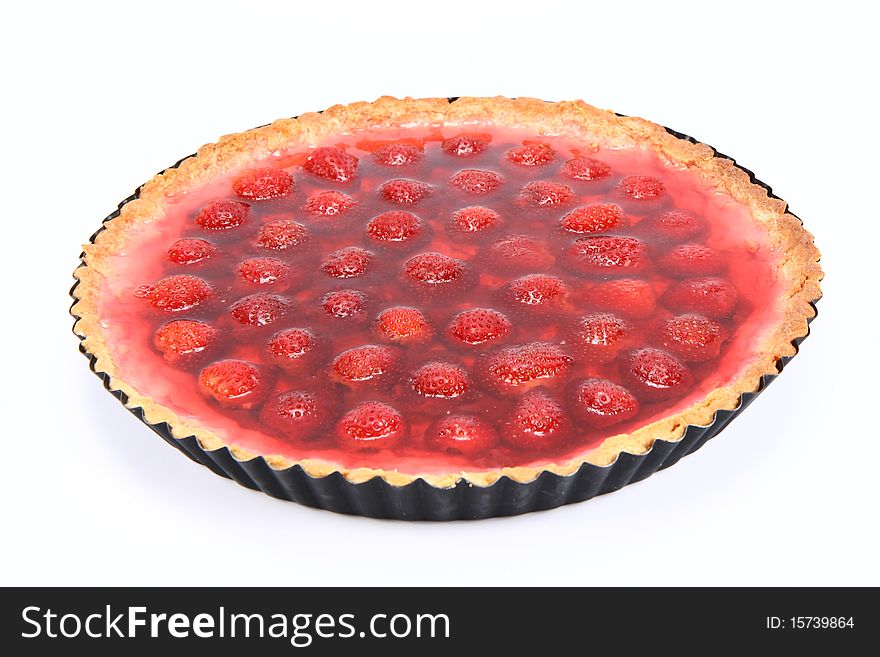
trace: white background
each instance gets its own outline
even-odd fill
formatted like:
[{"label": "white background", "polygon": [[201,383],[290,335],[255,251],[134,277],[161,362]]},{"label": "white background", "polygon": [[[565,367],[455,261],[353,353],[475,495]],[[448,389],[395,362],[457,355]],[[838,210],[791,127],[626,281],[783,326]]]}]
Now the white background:
[{"label": "white background", "polygon": [[[878,195],[877,16],[868,16],[868,3],[782,3],[570,2],[237,2],[188,3],[179,1],[144,3],[15,3],[5,10],[0,41],[3,80],[0,220],[5,240],[2,385],[2,497],[4,528],[0,548],[0,584],[770,584],[880,584],[878,380]],[[475,95],[535,96],[551,100],[577,98],[684,130],[735,157],[788,200],[816,237],[828,277],[813,334],[780,379],[716,440],[668,471],[608,496],[549,512],[470,523],[426,524],[379,521],[312,510],[246,490],[190,462],[133,419],[90,373],[70,329],[67,292],[81,245],[122,198],[154,173],[218,136],[339,102],[372,99],[382,94],[422,96]]]}]

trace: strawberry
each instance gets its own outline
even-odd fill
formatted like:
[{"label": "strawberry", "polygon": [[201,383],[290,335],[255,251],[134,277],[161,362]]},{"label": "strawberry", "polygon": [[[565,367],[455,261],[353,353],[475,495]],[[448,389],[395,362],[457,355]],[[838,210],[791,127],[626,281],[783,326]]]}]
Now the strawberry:
[{"label": "strawberry", "polygon": [[619,193],[627,199],[638,201],[654,201],[662,197],[666,192],[665,187],[662,182],[655,178],[650,176],[638,175],[631,175],[623,178],[620,182],[618,186]]},{"label": "strawberry", "polygon": [[478,364],[478,369],[486,384],[500,392],[514,392],[530,388],[540,384],[555,383],[567,374],[572,360],[560,347],[549,343],[535,342],[527,344],[500,349],[481,359]]},{"label": "strawberry", "polygon": [[574,350],[581,354],[587,362],[605,363],[614,359],[622,348],[631,342],[632,327],[622,318],[610,313],[597,313],[580,317],[568,332],[568,339]]},{"label": "strawberry", "polygon": [[250,208],[248,204],[242,202],[230,200],[220,200],[209,203],[200,210],[196,218],[196,223],[208,230],[226,230],[239,226],[247,221]]},{"label": "strawberry", "polygon": [[336,432],[338,443],[343,447],[349,449],[365,450],[380,449],[392,447],[398,443],[406,436],[407,426],[403,416],[394,408],[388,404],[376,401],[368,401],[360,404],[344,415],[337,425]]},{"label": "strawberry", "polygon": [[183,238],[174,242],[168,249],[168,256],[169,260],[177,264],[184,265],[189,265],[199,263],[214,257],[218,254],[218,249],[212,244],[204,239],[194,238]]},{"label": "strawberry", "polygon": [[566,214],[560,221],[561,228],[571,233],[601,233],[626,224],[621,206],[611,203],[595,203],[579,207]]},{"label": "strawberry", "polygon": [[303,168],[313,175],[336,182],[345,182],[351,180],[356,174],[359,162],[358,158],[336,147],[321,147],[313,150],[306,159]]},{"label": "strawberry", "polygon": [[458,172],[453,175],[450,180],[451,185],[467,193],[474,195],[481,195],[489,193],[500,187],[503,182],[503,178],[498,174],[491,171],[472,169],[466,169]]},{"label": "strawberry", "polygon": [[713,359],[719,355],[722,344],[725,338],[725,332],[719,323],[705,316],[693,314],[689,314],[670,318],[663,323],[661,327],[660,338],[662,346],[686,362],[701,362]]},{"label": "strawberry", "polygon": [[439,288],[449,286],[462,280],[465,274],[465,262],[436,252],[429,252],[417,255],[409,259],[404,266],[404,276],[406,280],[424,289]]},{"label": "strawberry", "polygon": [[294,184],[292,177],[284,170],[274,167],[264,167],[247,171],[233,181],[233,192],[240,197],[250,200],[264,200],[285,197],[292,191]]},{"label": "strawberry", "polygon": [[628,318],[645,318],[651,316],[656,308],[657,299],[653,288],[648,282],[638,279],[617,279],[598,284],[586,293],[586,300],[592,305],[599,309],[613,312]]},{"label": "strawberry", "polygon": [[310,391],[296,390],[283,393],[272,398],[263,406],[260,417],[262,422],[267,426],[283,434],[288,438],[296,440],[308,440],[316,438],[319,430],[327,426],[332,419],[334,405],[325,398],[321,397]]},{"label": "strawberry", "polygon": [[568,288],[562,280],[557,277],[546,274],[530,274],[516,279],[507,284],[501,291],[502,298],[513,308],[531,313],[538,311],[543,313],[560,310],[564,304],[569,294]]},{"label": "strawberry", "polygon": [[606,379],[596,378],[588,378],[577,382],[569,389],[569,406],[576,418],[596,428],[605,428],[633,418],[639,412],[639,403],[635,396],[625,388]]},{"label": "strawberry", "polygon": [[390,180],[384,183],[380,186],[378,191],[383,198],[389,202],[400,205],[413,205],[418,203],[425,198],[430,195],[433,189],[429,184],[419,181],[400,178]]},{"label": "strawberry", "polygon": [[681,396],[693,385],[693,376],[686,366],[671,354],[663,350],[654,348],[641,348],[624,355],[620,362],[621,375],[628,386],[639,397],[648,400],[661,400]]},{"label": "strawberry", "polygon": [[206,301],[213,293],[211,286],[204,280],[194,276],[179,274],[165,277],[154,284],[143,289],[139,294],[145,296],[150,305],[158,310],[171,311],[180,311],[196,306]]},{"label": "strawberry", "polygon": [[405,343],[422,342],[431,336],[432,332],[431,327],[424,315],[418,309],[406,307],[394,307],[382,311],[377,318],[374,328],[374,333],[378,338],[392,342]]},{"label": "strawberry", "polygon": [[360,291],[352,290],[332,291],[324,295],[322,302],[323,308],[327,316],[340,319],[347,318],[362,318],[365,314],[366,295]]},{"label": "strawberry", "polygon": [[549,163],[554,160],[555,154],[552,148],[547,144],[536,142],[531,142],[512,148],[506,152],[505,156],[507,160],[515,164],[526,166],[541,166]]},{"label": "strawberry", "polygon": [[498,443],[498,435],[491,424],[470,415],[453,415],[443,417],[430,426],[425,436],[426,442],[435,449],[443,451],[454,452],[467,455],[478,455],[485,454]]},{"label": "strawberry", "polygon": [[275,250],[291,250],[301,246],[306,242],[307,234],[305,227],[296,221],[282,219],[268,222],[262,225],[258,234],[257,243],[264,248]]},{"label": "strawberry", "polygon": [[409,241],[421,234],[424,229],[421,219],[412,213],[401,211],[387,211],[373,218],[367,225],[367,234],[378,243],[387,244],[399,243]]},{"label": "strawberry", "polygon": [[258,285],[269,285],[285,281],[289,276],[290,270],[287,264],[275,258],[263,257],[255,257],[244,260],[237,267],[238,274],[245,282]]},{"label": "strawberry", "polygon": [[206,396],[212,398],[225,407],[240,409],[252,409],[261,403],[272,388],[265,373],[257,366],[247,361],[234,359],[228,359],[216,362],[202,369],[198,378],[199,389]]},{"label": "strawberry", "polygon": [[424,397],[434,397],[448,399],[458,397],[466,393],[470,386],[469,378],[465,370],[456,365],[443,362],[431,362],[424,365],[414,372],[410,382],[413,390]]},{"label": "strawberry", "polygon": [[154,346],[163,353],[164,359],[174,365],[183,365],[202,358],[214,350],[220,338],[220,332],[212,326],[203,322],[190,320],[174,320],[163,325],[156,331],[153,337]]},{"label": "strawberry", "polygon": [[373,154],[373,159],[379,164],[386,166],[405,166],[416,162],[420,160],[425,152],[419,147],[411,144],[403,143],[390,143],[380,146]]},{"label": "strawberry", "polygon": [[582,237],[575,240],[565,252],[565,264],[573,271],[581,274],[606,275],[638,272],[648,264],[646,245],[639,240],[629,237],[600,235]]},{"label": "strawberry", "polygon": [[737,305],[737,289],[725,279],[712,277],[689,279],[680,282],[668,289],[662,298],[662,302],[667,306],[679,312],[689,312],[702,314],[714,318],[724,318],[732,315]]},{"label": "strawberry", "polygon": [[442,150],[447,154],[459,157],[470,157],[478,154],[484,151],[488,146],[491,139],[488,135],[476,134],[463,134],[443,140],[441,146]]},{"label": "strawberry", "polygon": [[703,219],[685,211],[679,210],[671,210],[667,212],[649,217],[640,224],[640,228],[645,230],[657,237],[671,241],[684,241],[692,239],[702,234],[705,230],[705,223]]},{"label": "strawberry", "polygon": [[477,308],[460,312],[450,322],[446,329],[447,335],[452,336],[458,341],[467,345],[478,345],[503,338],[509,334],[512,328],[510,320],[503,314],[495,310],[483,308]]},{"label": "strawberry", "polygon": [[449,225],[450,232],[454,235],[459,236],[465,236],[479,233],[482,234],[499,227],[502,222],[501,216],[495,211],[489,208],[478,206],[471,206],[457,210],[453,215]]},{"label": "strawberry", "polygon": [[568,186],[558,183],[547,181],[535,181],[527,184],[521,191],[521,198],[528,204],[540,207],[552,207],[564,205],[572,200],[574,196],[573,191]]},{"label": "strawberry", "polygon": [[518,402],[504,426],[503,440],[512,447],[528,450],[533,450],[556,446],[563,442],[568,437],[570,430],[570,422],[560,405],[549,395],[541,391],[533,391],[523,396]]},{"label": "strawberry", "polygon": [[679,278],[705,276],[719,273],[724,267],[724,263],[718,253],[706,246],[694,243],[685,243],[674,247],[663,255],[658,261],[658,268],[668,275]]},{"label": "strawberry", "polygon": [[579,156],[566,161],[561,172],[565,175],[576,180],[585,181],[591,181],[604,179],[611,175],[611,167],[607,164],[599,160],[583,156]]},{"label": "strawberry", "polygon": [[357,277],[364,275],[372,265],[373,259],[373,253],[357,247],[346,247],[330,253],[322,264],[323,271],[330,277],[343,279]]},{"label": "strawberry", "polygon": [[291,373],[301,373],[309,371],[314,365],[316,360],[320,357],[322,349],[322,342],[308,329],[293,328],[283,330],[275,334],[268,342],[266,348],[269,360]]},{"label": "strawberry", "polygon": [[524,272],[545,270],[551,267],[555,262],[555,258],[544,243],[529,235],[512,235],[499,240],[491,245],[487,250],[486,256],[492,267],[504,271]]},{"label": "strawberry", "polygon": [[331,370],[337,377],[345,382],[376,382],[389,378],[397,369],[399,357],[398,353],[390,347],[375,345],[365,345],[346,350],[338,355],[331,364]]},{"label": "strawberry", "polygon": [[230,306],[230,314],[239,323],[255,327],[263,327],[275,322],[287,313],[289,304],[288,300],[280,296],[263,293],[257,293],[240,299]]},{"label": "strawberry", "polygon": [[331,217],[342,215],[356,205],[356,201],[350,196],[341,192],[333,190],[327,190],[314,193],[306,200],[306,210],[313,215],[321,217]]}]

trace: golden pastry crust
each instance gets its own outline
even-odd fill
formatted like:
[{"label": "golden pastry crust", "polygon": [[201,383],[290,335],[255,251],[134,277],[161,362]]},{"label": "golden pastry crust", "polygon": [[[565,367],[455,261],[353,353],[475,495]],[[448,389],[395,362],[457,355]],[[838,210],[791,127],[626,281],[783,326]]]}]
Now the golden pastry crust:
[{"label": "golden pastry crust", "polygon": [[[781,357],[795,355],[794,341],[808,335],[807,321],[816,314],[812,303],[821,297],[819,254],[811,236],[781,200],[773,198],[730,160],[716,156],[711,147],[675,137],[660,126],[640,118],[622,117],[579,101],[549,102],[527,98],[396,99],[384,96],[376,101],[333,106],[322,113],[311,113],[238,134],[222,137],[217,143],[203,146],[195,156],[156,176],[142,187],[138,198],[124,205],[118,217],[108,222],[92,243],[84,246],[83,265],[74,272],[78,283],[71,312],[77,319],[74,329],[86,350],[95,357],[94,371],[109,375],[109,389],[125,393],[127,408],[142,408],[145,421],[154,424],[166,422],[175,438],[195,436],[206,451],[227,447],[239,461],[263,456],[271,466],[280,470],[298,464],[311,476],[320,477],[339,471],[353,484],[379,476],[394,485],[405,485],[419,478],[436,487],[452,487],[461,479],[485,487],[505,475],[518,482],[531,482],[545,470],[561,475],[573,475],[585,461],[601,467],[612,464],[622,452],[642,454],[650,450],[655,440],[680,441],[688,425],[711,425],[717,411],[736,408],[743,393],[757,391],[764,375],[776,374]],[[647,146],[671,163],[692,171],[749,209],[755,221],[766,229],[771,245],[780,253],[779,272],[785,291],[778,299],[780,320],[766,330],[752,358],[744,363],[732,381],[691,406],[629,433],[613,436],[581,455],[557,463],[482,471],[435,474],[366,468],[351,469],[323,460],[293,460],[277,455],[258,455],[226,442],[197,423],[183,418],[118,377],[118,369],[102,328],[98,308],[104,278],[112,275],[111,257],[125,247],[129,226],[163,219],[166,198],[194,190],[216,178],[282,151],[318,146],[333,136],[371,127],[394,127],[409,124],[443,127],[488,124],[532,129],[536,134],[565,134],[595,146]]]}]

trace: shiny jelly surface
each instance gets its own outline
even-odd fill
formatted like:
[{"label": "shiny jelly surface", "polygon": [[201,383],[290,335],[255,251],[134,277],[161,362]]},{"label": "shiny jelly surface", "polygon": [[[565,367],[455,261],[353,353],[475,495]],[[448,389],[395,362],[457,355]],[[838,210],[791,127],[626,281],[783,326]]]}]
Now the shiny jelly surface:
[{"label": "shiny jelly surface", "polygon": [[133,228],[125,252],[115,257],[116,276],[107,280],[101,310],[123,377],[132,386],[232,443],[255,453],[404,471],[443,472],[559,461],[588,451],[607,437],[632,430],[693,404],[733,377],[753,351],[762,328],[775,319],[776,255],[745,209],[686,170],[669,166],[644,149],[589,149],[563,136],[541,137],[513,129],[487,126],[374,130],[340,136],[320,148],[279,155],[171,200],[163,220]]}]

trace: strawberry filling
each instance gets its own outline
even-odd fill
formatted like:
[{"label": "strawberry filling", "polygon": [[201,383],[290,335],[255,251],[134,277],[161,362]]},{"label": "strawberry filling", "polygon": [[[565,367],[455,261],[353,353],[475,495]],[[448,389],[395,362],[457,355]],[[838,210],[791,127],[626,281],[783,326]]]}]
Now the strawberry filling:
[{"label": "strawberry filling", "polygon": [[329,460],[346,466],[437,472],[525,465],[582,455],[610,436],[634,430],[695,403],[736,376],[775,314],[777,255],[744,208],[686,171],[672,168],[644,150],[599,148],[491,125],[466,130],[451,128],[372,128],[305,151],[280,153],[170,202],[166,218],[134,233],[118,265],[101,313],[118,346],[123,379],[180,414],[254,453]]}]

